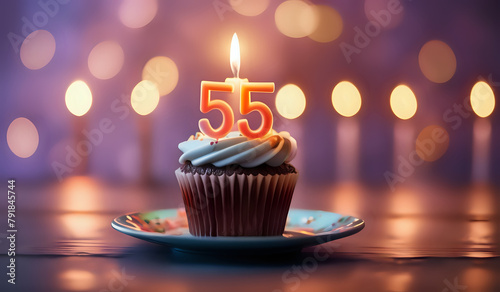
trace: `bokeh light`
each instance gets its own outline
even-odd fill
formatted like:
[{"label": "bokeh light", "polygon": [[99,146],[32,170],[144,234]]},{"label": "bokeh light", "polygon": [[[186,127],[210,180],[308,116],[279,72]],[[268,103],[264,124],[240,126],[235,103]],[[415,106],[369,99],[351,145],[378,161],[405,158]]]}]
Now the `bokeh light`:
[{"label": "bokeh light", "polygon": [[58,282],[61,287],[62,288],[67,291],[83,291],[90,290],[94,288],[96,283],[96,279],[95,275],[88,271],[82,270],[70,269],[72,270],[66,270],[62,272],[59,276],[59,280]]},{"label": "bokeh light", "polygon": [[62,213],[59,219],[67,233],[74,239],[82,239],[98,237],[102,228],[102,221],[99,217],[95,216],[91,213],[79,212],[70,212],[63,214]]},{"label": "bokeh light", "polygon": [[93,76],[99,79],[109,79],[113,77],[118,74],[122,67],[124,62],[124,53],[122,48],[117,42],[111,41],[105,41],[96,45],[92,50],[89,55],[88,60],[88,66],[90,71]]},{"label": "bokeh light", "polygon": [[103,187],[98,180],[89,176],[69,176],[62,181],[60,192],[60,200],[57,200],[58,205],[57,207],[61,210],[72,212],[94,212],[100,208],[103,208],[103,200],[105,196],[101,191]]},{"label": "bokeh light", "polygon": [[23,158],[27,158],[33,155],[38,147],[39,141],[39,137],[37,129],[31,121],[24,117],[20,117],[11,122],[8,128],[6,137],[8,146],[13,153],[17,156]]},{"label": "bokeh light", "polygon": [[279,31],[285,35],[294,38],[299,38],[308,36],[315,31],[318,21],[314,6],[303,1],[297,0],[289,0],[280,4],[276,10],[275,15],[275,22]]},{"label": "bokeh light", "polygon": [[123,0],[119,8],[119,17],[122,23],[126,26],[130,28],[140,28],[145,26],[151,22],[157,14],[158,8],[158,4],[157,0]]},{"label": "bokeh light", "polygon": [[444,83],[451,79],[455,73],[457,64],[455,55],[452,49],[444,42],[437,40],[431,40],[425,44],[421,49],[418,57],[420,69],[426,78],[435,83]]},{"label": "bokeh light", "polygon": [[[495,286],[498,280],[498,272],[494,269],[487,268],[480,266],[472,265],[466,269],[462,273],[463,282],[460,283],[462,287],[467,287],[467,290],[474,291],[484,291],[491,290],[491,288]],[[484,246],[493,245],[494,240],[497,229],[495,223],[489,220],[470,220],[469,224],[470,234],[466,240],[471,241],[476,244],[472,245],[480,250]],[[482,256],[474,256],[479,258]],[[492,256],[484,256],[488,258]]]},{"label": "bokeh light", "polygon": [[131,103],[132,107],[138,114],[143,115],[147,115],[151,113],[157,106],[159,102],[160,95],[157,87],[154,83],[148,80],[143,80],[137,84],[132,91],[131,98]]},{"label": "bokeh light", "polygon": [[82,116],[88,112],[91,107],[92,103],[92,94],[90,89],[84,81],[78,80],[72,83],[68,88],[65,95],[65,102],[68,109],[73,115],[78,116]]},{"label": "bokeh light", "polygon": [[492,89],[487,83],[483,81],[478,81],[473,87],[471,91],[470,98],[471,105],[474,112],[480,117],[488,117],[493,111],[495,107],[495,97]]},{"label": "bokeh light", "polygon": [[403,19],[404,15],[404,9],[402,1],[387,0],[365,0],[364,4],[364,8],[365,14],[368,20],[375,22],[384,28],[388,28],[388,29],[396,27],[400,24]]},{"label": "bokeh light", "polygon": [[318,42],[327,43],[325,42],[330,42],[336,39],[341,35],[343,28],[343,23],[341,15],[333,8],[329,6],[325,5],[315,5],[314,8],[316,12],[317,18],[318,23],[316,29],[308,36],[312,39]]},{"label": "bokeh light", "polygon": [[332,102],[333,106],[338,113],[346,117],[350,117],[354,115],[358,112],[361,107],[362,100],[359,92],[355,85],[347,81],[342,81],[336,85],[332,92]]},{"label": "bokeh light", "polygon": [[436,125],[432,125],[423,129],[419,134],[417,138],[415,146],[417,155],[424,160],[430,162],[435,161],[443,156],[447,152],[449,145],[449,135],[447,131],[442,127]]},{"label": "bokeh light", "polygon": [[160,95],[161,96],[167,95],[169,93],[174,90],[178,82],[179,74],[177,66],[173,60],[167,57],[162,56],[158,56],[149,60],[144,67],[142,73],[142,80],[148,80],[156,84]]},{"label": "bokeh light", "polygon": [[20,57],[22,62],[25,67],[29,69],[34,70],[40,69],[47,65],[52,59],[54,55],[56,47],[55,39],[51,33],[45,30],[36,30],[27,36],[23,42],[20,49]]},{"label": "bokeh light", "polygon": [[405,120],[411,118],[416,113],[417,109],[417,100],[414,93],[408,86],[404,85],[398,85],[392,92],[390,98],[390,105],[393,112],[398,118]]},{"label": "bokeh light", "polygon": [[306,105],[306,99],[304,94],[300,87],[294,84],[287,84],[281,88],[278,92],[276,96],[276,107],[280,115],[288,119],[294,119],[300,116],[304,112]]},{"label": "bokeh light", "polygon": [[255,16],[259,15],[267,9],[269,5],[270,0],[229,0],[229,4],[231,5],[232,9],[238,13],[245,16]]}]

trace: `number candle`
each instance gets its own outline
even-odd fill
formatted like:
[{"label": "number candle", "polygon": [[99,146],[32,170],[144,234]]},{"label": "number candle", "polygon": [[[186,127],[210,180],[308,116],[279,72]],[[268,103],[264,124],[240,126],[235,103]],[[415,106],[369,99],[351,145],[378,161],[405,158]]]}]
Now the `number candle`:
[{"label": "number candle", "polygon": [[206,135],[217,139],[222,138],[231,132],[235,119],[233,110],[230,105],[237,101],[233,95],[230,103],[220,100],[211,100],[210,95],[210,91],[216,91],[229,92],[239,96],[239,113],[246,115],[253,111],[258,111],[262,118],[261,125],[255,130],[250,129],[247,119],[239,119],[237,123],[238,129],[243,135],[253,139],[262,137],[266,135],[271,131],[273,123],[273,116],[269,107],[265,104],[261,102],[252,102],[250,92],[265,92],[270,93],[274,92],[274,83],[270,82],[248,82],[248,79],[243,79],[239,78],[240,61],[239,43],[235,32],[231,44],[230,63],[234,78],[228,78],[223,82],[201,81],[200,110],[203,114],[215,109],[220,111],[223,117],[221,125],[216,129],[213,128],[208,119],[204,118],[199,121],[199,125],[200,131]]},{"label": "number candle", "polygon": [[250,129],[247,119],[242,119],[238,121],[238,128],[241,133],[245,136],[252,138],[258,138],[266,135],[271,131],[273,123],[273,116],[271,111],[268,106],[261,102],[251,102],[250,92],[267,92],[271,93],[274,92],[274,83],[241,83],[241,91],[240,112],[244,115],[249,113],[253,111],[257,111],[261,114],[262,118],[261,126],[255,131]]},{"label": "number candle", "polygon": [[221,126],[214,130],[207,118],[199,120],[199,128],[204,134],[217,139],[226,136],[231,130],[232,126],[234,123],[234,115],[230,105],[221,100],[210,100],[210,91],[217,91],[234,92],[234,85],[223,82],[202,81],[201,86],[201,93],[200,108],[201,112],[206,113],[214,109],[219,110],[222,114],[223,118]]}]

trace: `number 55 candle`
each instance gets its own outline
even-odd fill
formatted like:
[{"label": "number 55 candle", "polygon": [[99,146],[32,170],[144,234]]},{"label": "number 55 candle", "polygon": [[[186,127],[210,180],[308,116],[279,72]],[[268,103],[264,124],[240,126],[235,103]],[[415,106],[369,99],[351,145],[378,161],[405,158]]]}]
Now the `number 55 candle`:
[{"label": "number 55 candle", "polygon": [[[233,110],[228,102],[220,100],[211,100],[211,91],[219,91],[239,94],[239,111],[243,116],[255,111],[259,112],[262,118],[260,126],[255,130],[250,128],[247,119],[240,119],[237,121],[238,129],[243,135],[252,138],[259,138],[265,136],[271,131],[273,123],[273,116],[269,107],[265,104],[261,102],[251,100],[251,92],[262,92],[273,93],[275,87],[273,82],[248,82],[248,79],[239,79],[240,60],[239,45],[237,36],[235,32],[231,44],[230,63],[234,78],[228,78],[223,82],[201,81],[200,106],[201,112],[206,113],[215,109],[221,112],[223,119],[221,124],[218,128],[214,129],[208,119],[204,118],[199,120],[199,127],[201,132],[208,136],[218,139],[227,135],[231,130],[235,121]],[[233,99],[236,96],[232,95]]]}]

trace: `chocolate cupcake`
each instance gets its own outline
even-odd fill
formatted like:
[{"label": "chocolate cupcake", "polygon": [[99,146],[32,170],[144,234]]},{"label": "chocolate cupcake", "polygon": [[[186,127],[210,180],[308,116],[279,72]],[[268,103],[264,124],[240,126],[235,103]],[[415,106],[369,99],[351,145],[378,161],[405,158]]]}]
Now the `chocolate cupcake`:
[{"label": "chocolate cupcake", "polygon": [[183,153],[179,160],[182,165],[175,173],[181,189],[188,219],[190,234],[197,236],[277,236],[283,233],[290,204],[298,175],[296,169],[289,163],[295,155],[297,149],[295,140],[286,132],[274,132],[262,138],[250,139],[237,132],[232,132],[225,137],[217,140],[199,133],[188,140],[179,144],[179,148]]}]

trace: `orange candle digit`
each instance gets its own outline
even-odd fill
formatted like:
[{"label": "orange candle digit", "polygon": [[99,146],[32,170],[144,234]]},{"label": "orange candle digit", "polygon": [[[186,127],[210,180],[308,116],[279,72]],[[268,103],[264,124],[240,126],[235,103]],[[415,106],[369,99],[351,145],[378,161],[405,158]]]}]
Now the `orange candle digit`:
[{"label": "orange candle digit", "polygon": [[242,115],[248,114],[253,111],[258,111],[262,117],[262,121],[260,127],[253,131],[249,126],[247,119],[242,119],[238,121],[238,129],[243,135],[249,138],[259,138],[265,136],[271,131],[273,123],[273,116],[269,107],[264,103],[256,101],[252,102],[251,99],[250,92],[265,92],[270,93],[274,92],[274,83],[269,82],[263,83],[254,82],[252,83],[241,83],[241,92],[240,111]]},{"label": "orange candle digit", "polygon": [[212,127],[208,119],[204,118],[199,120],[199,125],[200,131],[206,135],[216,139],[226,136],[231,130],[234,123],[234,114],[229,104],[221,100],[210,100],[210,91],[234,92],[234,88],[233,84],[222,82],[201,81],[200,110],[202,113],[206,113],[212,110],[216,109],[220,111],[223,117],[222,123],[216,130]]}]

